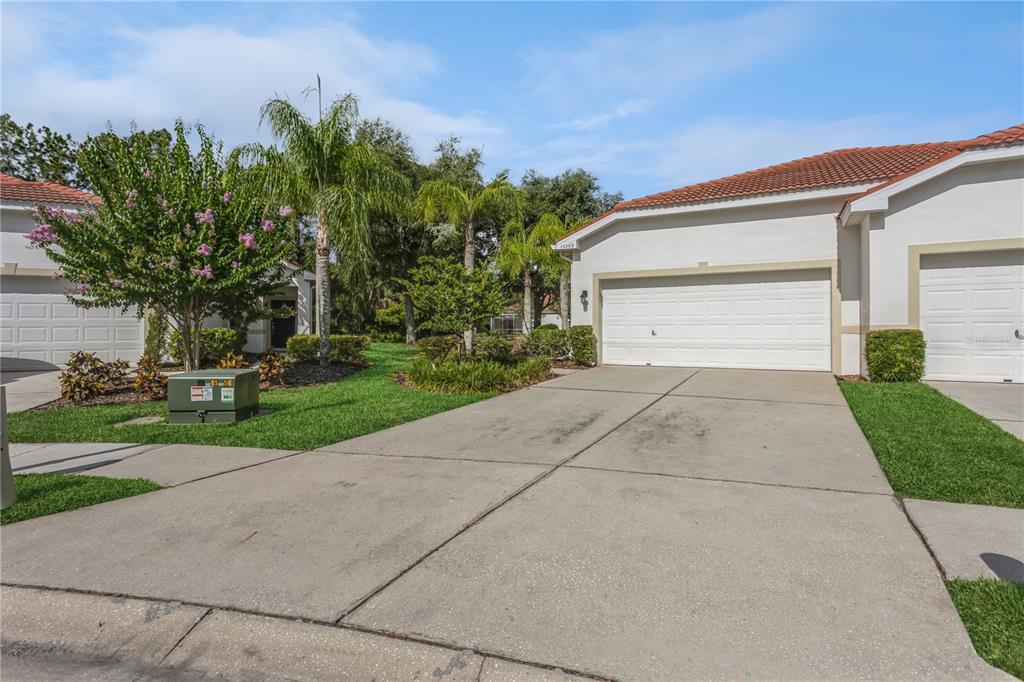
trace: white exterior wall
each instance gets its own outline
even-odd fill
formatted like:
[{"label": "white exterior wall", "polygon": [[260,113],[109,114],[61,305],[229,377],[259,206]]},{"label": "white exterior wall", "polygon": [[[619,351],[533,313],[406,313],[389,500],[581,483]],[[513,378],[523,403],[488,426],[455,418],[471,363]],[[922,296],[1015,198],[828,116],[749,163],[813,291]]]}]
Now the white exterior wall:
[{"label": "white exterior wall", "polygon": [[[696,267],[703,262],[710,267],[798,261],[839,260],[838,281],[841,298],[840,309],[834,312],[841,325],[858,325],[860,317],[861,283],[860,271],[861,247],[858,233],[838,233],[835,217],[844,202],[842,197],[798,202],[625,220],[581,240],[572,265],[572,324],[592,324],[594,306],[600,304],[593,289],[593,274],[598,273]],[[860,339],[857,333],[842,335],[840,342],[840,367],[833,368],[837,373],[854,374],[859,373]],[[588,309],[584,312],[579,296],[582,290],[588,291]]]},{"label": "white exterior wall", "polygon": [[891,198],[887,212],[870,214],[864,225],[870,224],[868,264],[870,285],[867,323],[872,327],[908,325],[908,246],[915,245],[1024,237],[1024,162],[1015,160],[986,163],[959,168]]}]

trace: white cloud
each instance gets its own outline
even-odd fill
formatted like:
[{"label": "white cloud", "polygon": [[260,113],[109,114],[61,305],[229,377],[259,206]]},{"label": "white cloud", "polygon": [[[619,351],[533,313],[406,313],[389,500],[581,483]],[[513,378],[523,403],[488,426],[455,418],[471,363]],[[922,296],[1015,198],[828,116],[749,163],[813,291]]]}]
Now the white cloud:
[{"label": "white cloud", "polygon": [[[410,135],[418,152],[427,156],[439,138],[455,133],[471,144],[482,144],[503,134],[502,128],[477,112],[446,113],[401,94],[424,87],[440,70],[439,60],[429,49],[413,43],[376,39],[338,21],[315,25],[284,28],[261,34],[247,33],[228,27],[203,24],[128,30],[111,29],[108,37],[114,48],[105,56],[107,67],[36,58],[18,42],[11,49],[5,25],[3,89],[4,109],[15,117],[80,135],[101,131],[109,120],[117,130],[124,130],[133,119],[143,128],[169,126],[177,116],[189,121],[201,120],[209,130],[231,145],[256,138],[260,104],[277,93],[302,103],[302,92],[320,73],[325,93],[356,92],[359,96],[364,117],[385,117]],[[4,18],[23,26],[32,41],[46,45],[45,30],[5,11]],[[312,97],[302,105],[307,112],[316,110]]]},{"label": "white cloud", "polygon": [[651,108],[651,101],[643,99],[628,99],[621,102],[609,111],[591,116],[575,118],[564,122],[547,124],[545,128],[552,129],[589,130],[605,126],[613,122],[645,113]]},{"label": "white cloud", "polygon": [[623,94],[648,97],[687,95],[710,81],[743,71],[804,44],[812,38],[816,12],[801,4],[797,6],[780,6],[751,12],[722,20],[679,24],[645,24],[616,31],[590,33],[569,49],[539,49],[532,54],[529,87],[538,91],[550,100],[574,106],[611,96],[621,98]]}]

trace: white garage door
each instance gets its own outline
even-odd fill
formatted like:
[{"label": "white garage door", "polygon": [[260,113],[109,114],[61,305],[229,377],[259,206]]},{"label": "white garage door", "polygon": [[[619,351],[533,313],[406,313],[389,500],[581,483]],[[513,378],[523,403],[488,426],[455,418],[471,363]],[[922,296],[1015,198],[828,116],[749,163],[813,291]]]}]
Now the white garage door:
[{"label": "white garage door", "polygon": [[68,302],[63,293],[67,286],[66,282],[54,282],[44,277],[29,277],[9,276],[0,281],[0,360],[5,371],[40,369],[63,365],[72,351],[83,350],[93,352],[102,360],[123,359],[134,361],[140,357],[143,346],[143,323],[130,311],[124,314],[114,309],[81,309]]},{"label": "white garage door", "polygon": [[830,334],[830,273],[823,270],[616,280],[609,280],[602,286],[602,363],[613,364],[817,370],[831,369]]},{"label": "white garage door", "polygon": [[921,263],[921,325],[926,341],[926,378],[940,380],[983,381],[987,382],[1024,381],[1024,342],[1015,333],[1024,334],[1024,251],[1014,251],[924,256]]}]

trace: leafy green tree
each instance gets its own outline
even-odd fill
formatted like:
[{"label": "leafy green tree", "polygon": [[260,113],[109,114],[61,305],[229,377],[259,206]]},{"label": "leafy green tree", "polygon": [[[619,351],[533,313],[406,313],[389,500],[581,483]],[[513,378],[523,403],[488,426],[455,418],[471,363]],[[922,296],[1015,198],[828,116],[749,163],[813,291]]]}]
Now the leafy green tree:
[{"label": "leafy green tree", "polygon": [[[463,264],[467,274],[475,270],[477,250],[477,229],[483,215],[522,216],[522,198],[517,189],[502,175],[486,185],[480,183],[460,184],[444,179],[431,179],[421,185],[417,194],[416,211],[427,225],[443,221],[461,231],[463,235]],[[465,331],[465,347],[472,351],[472,328],[467,327]]]},{"label": "leafy green tree", "polygon": [[[532,224],[545,214],[553,214],[571,229],[600,215],[622,200],[622,193],[609,193],[602,190],[596,176],[582,169],[573,169],[554,176],[545,176],[533,170],[526,171],[519,186],[525,200],[525,218],[527,224]],[[569,276],[570,272],[569,263],[561,260],[549,264],[542,273],[543,287],[538,288],[538,294],[548,287],[549,280],[556,280],[550,285],[551,290],[557,287],[563,329],[569,326]]]},{"label": "leafy green tree", "polygon": [[419,315],[420,324],[430,329],[436,334],[453,337],[453,343],[458,344],[460,359],[469,349],[465,344],[464,329],[470,329],[500,312],[506,300],[501,283],[485,269],[470,271],[449,260],[428,256],[421,259],[419,265],[411,271],[406,285]]},{"label": "leafy green tree", "polygon": [[51,182],[73,187],[87,189],[88,185],[80,170],[77,160],[79,145],[70,135],[58,133],[46,126],[36,127],[31,123],[21,126],[7,113],[0,116],[0,171],[25,180]]},{"label": "leafy green tree", "polygon": [[319,77],[313,90],[318,96],[318,119],[312,120],[286,99],[276,98],[266,101],[261,110],[261,122],[268,123],[273,134],[282,144],[281,152],[273,148],[259,150],[260,156],[270,165],[273,181],[271,192],[290,198],[315,225],[316,320],[320,347],[320,361],[323,366],[329,365],[332,302],[330,287],[330,257],[332,245],[348,267],[366,269],[373,256],[370,219],[372,211],[392,212],[408,188],[407,180],[370,147],[355,138],[358,119],[358,105],[356,97],[350,93],[333,101],[325,111]]},{"label": "leafy green tree", "polygon": [[522,220],[513,220],[506,225],[497,252],[497,266],[510,277],[522,279],[523,297],[523,332],[528,335],[533,328],[534,316],[534,279],[541,267],[558,267],[560,259],[551,246],[565,231],[561,220],[555,214],[543,214],[533,226],[527,227]]},{"label": "leafy green tree", "polygon": [[287,253],[290,207],[268,207],[264,198],[265,168],[244,165],[237,150],[225,157],[220,146],[200,126],[195,129],[196,152],[189,145],[190,131],[178,120],[173,139],[153,145],[145,135],[105,136],[101,142],[84,145],[80,158],[83,175],[102,201],[94,208],[78,212],[43,206],[36,209],[37,226],[27,237],[58,265],[59,275],[73,283],[66,297],[81,308],[109,307],[163,310],[182,336],[185,369],[196,369],[200,363],[199,340],[203,319],[212,313],[224,314],[237,305],[256,305],[285,282],[281,257]]}]

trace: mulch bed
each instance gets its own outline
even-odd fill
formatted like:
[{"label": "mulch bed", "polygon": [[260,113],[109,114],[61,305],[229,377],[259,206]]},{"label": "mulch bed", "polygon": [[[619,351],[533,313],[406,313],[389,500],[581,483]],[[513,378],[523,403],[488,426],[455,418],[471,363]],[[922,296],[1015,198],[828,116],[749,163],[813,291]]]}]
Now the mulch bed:
[{"label": "mulch bed", "polygon": [[62,398],[31,408],[35,410],[44,410],[69,406],[82,407],[86,406],[141,403],[152,402],[133,389],[130,382],[113,388],[109,393],[102,394],[81,402],[76,402]]},{"label": "mulch bed", "polygon": [[[329,384],[346,378],[367,367],[368,363],[332,364],[323,368],[316,362],[292,363],[285,371],[283,384],[261,382],[260,387],[261,391],[306,387]],[[44,410],[69,406],[83,407],[87,406],[143,403],[152,402],[133,390],[130,380],[108,392],[81,402],[59,399],[31,408],[35,410]],[[166,371],[184,371],[180,366],[176,368],[162,368]]]},{"label": "mulch bed", "polygon": [[367,363],[349,364],[333,364],[323,367],[317,362],[303,362],[290,365],[285,372],[284,382],[282,385],[261,383],[261,390],[269,390],[285,388],[307,387],[332,383],[346,378],[367,367]]}]

